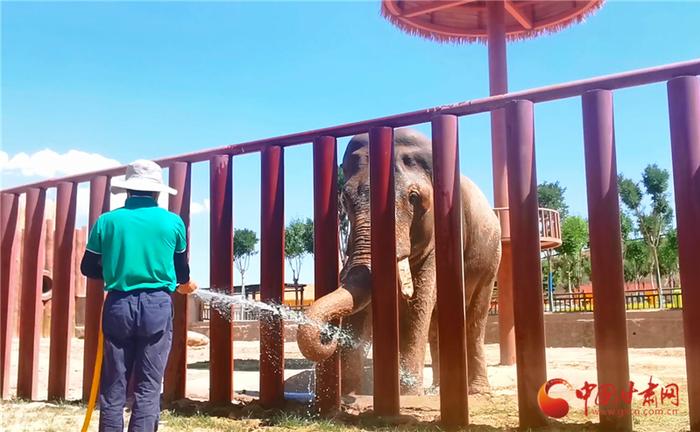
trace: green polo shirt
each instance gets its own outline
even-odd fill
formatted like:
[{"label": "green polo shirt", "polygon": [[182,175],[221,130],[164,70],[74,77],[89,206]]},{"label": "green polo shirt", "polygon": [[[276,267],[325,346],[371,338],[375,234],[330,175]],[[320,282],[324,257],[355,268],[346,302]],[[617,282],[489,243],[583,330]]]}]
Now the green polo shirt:
[{"label": "green polo shirt", "polygon": [[90,233],[86,249],[102,256],[103,277],[106,291],[129,291],[137,289],[158,289],[167,288],[173,292],[177,285],[174,263],[174,254],[184,252],[187,246],[185,225],[179,215],[158,207],[157,202],[150,197],[132,196],[127,199],[124,207],[105,213],[98,218]]}]

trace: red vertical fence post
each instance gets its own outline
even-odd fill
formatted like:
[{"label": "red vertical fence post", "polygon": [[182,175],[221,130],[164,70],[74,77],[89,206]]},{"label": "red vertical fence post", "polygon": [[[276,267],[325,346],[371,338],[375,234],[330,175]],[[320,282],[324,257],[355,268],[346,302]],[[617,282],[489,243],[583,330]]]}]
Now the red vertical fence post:
[{"label": "red vertical fence post", "polygon": [[440,373],[440,398],[441,420],[444,425],[450,427],[468,425],[468,390],[466,310],[464,287],[462,236],[462,214],[458,140],[458,118],[452,115],[440,115],[432,120],[432,136],[434,199],[436,283],[437,293],[439,353]]},{"label": "red vertical fence post", "polygon": [[519,414],[521,428],[536,427],[543,425],[547,422],[537,404],[537,392],[546,380],[546,370],[542,284],[540,262],[540,247],[534,133],[533,105],[531,101],[519,100],[508,103],[506,111],[507,147],[510,229],[514,288],[513,293]]},{"label": "red vertical fence post", "polygon": [[[101,317],[104,298],[104,281],[88,278],[86,284],[85,317],[84,329],[85,330],[82,397],[85,402],[89,399],[97,352],[99,329],[101,325]],[[110,210],[110,182],[108,176],[96,176],[90,182],[89,228],[92,229],[100,215]]]},{"label": "red vertical fence post", "polygon": [[[319,298],[335,290],[338,286],[339,261],[338,256],[339,247],[338,226],[337,153],[336,138],[327,136],[316,138],[313,143],[314,185],[314,267],[315,297]],[[322,414],[334,413],[340,409],[340,360],[337,350],[331,357],[317,364],[316,369],[316,406]]]},{"label": "red vertical fence post", "polygon": [[75,286],[75,280],[73,272],[73,263],[77,194],[77,183],[63,182],[57,186],[57,194],[56,217],[54,234],[53,277],[51,309],[50,346],[49,360],[48,400],[65,399],[68,393],[70,364],[70,346],[74,324]]},{"label": "red vertical fence post", "polygon": [[[232,212],[233,184],[231,161],[231,157],[227,155],[218,155],[211,158],[210,167],[210,282],[212,289],[232,294],[233,280],[233,216]],[[233,316],[230,310],[223,313],[215,308],[210,308],[210,401],[217,404],[230,403],[233,393]]]},{"label": "red vertical fence post", "polygon": [[[261,301],[273,304],[282,304],[284,293],[284,155],[282,147],[268,146],[263,149],[261,157]],[[284,325],[282,318],[269,311],[261,311],[260,320],[260,400],[264,407],[280,407],[284,399]]]},{"label": "red vertical fence post", "polygon": [[[613,113],[613,96],[610,90],[596,90],[585,93],[582,97],[584,141],[590,239],[591,275],[595,305],[594,312],[594,323],[598,380],[599,385],[612,385],[617,392],[629,391],[629,369],[621,236]],[[600,412],[600,427],[605,430],[632,430],[631,406],[621,398],[613,398]]]},{"label": "red vertical fence post", "polygon": [[10,382],[10,372],[12,344],[14,333],[14,308],[17,297],[17,274],[19,270],[15,264],[15,255],[18,249],[16,240],[18,236],[18,213],[19,195],[2,193],[0,204],[0,265],[2,269],[0,275],[0,398],[4,400],[9,398]]},{"label": "red vertical fence post", "polygon": [[[489,77],[490,96],[508,93],[506,46],[506,20],[505,1],[486,1],[487,16]],[[503,251],[497,277],[498,283],[499,331],[500,365],[511,365],[515,363],[515,338],[514,333],[512,261],[509,242],[502,242]],[[508,206],[508,187],[507,178],[505,113],[504,109],[491,110],[492,165],[493,171],[494,207],[503,208]],[[510,238],[509,222],[507,218],[500,218],[502,238]]]},{"label": "red vertical fence post", "polygon": [[[186,398],[187,346],[188,316],[188,296],[176,292],[172,294],[174,312],[172,345],[164,377],[164,397],[165,401],[171,401]],[[169,168],[169,185],[177,190],[178,194],[169,196],[169,210],[180,215],[188,231],[188,250],[189,243],[190,204],[191,200],[191,164],[186,162],[175,162]]]},{"label": "red vertical fence post", "polygon": [[46,189],[30,188],[26,194],[25,231],[22,258],[22,271],[21,300],[19,322],[19,360],[17,390],[17,397],[32,400],[37,399],[38,369],[42,316],[42,304],[41,300],[43,269],[45,257],[43,225]]},{"label": "red vertical fence post", "polygon": [[695,76],[684,76],[670,80],[667,85],[670,122],[674,185],[678,239],[680,276],[682,293],[683,315],[690,421],[690,428],[692,432],[700,431],[700,330],[700,263],[700,191],[700,81]]},{"label": "red vertical fence post", "polygon": [[374,390],[374,411],[379,415],[387,416],[398,415],[400,410],[398,299],[395,215],[394,156],[393,129],[388,127],[378,127],[370,129],[369,136],[370,168],[370,203],[371,225],[372,307]]}]

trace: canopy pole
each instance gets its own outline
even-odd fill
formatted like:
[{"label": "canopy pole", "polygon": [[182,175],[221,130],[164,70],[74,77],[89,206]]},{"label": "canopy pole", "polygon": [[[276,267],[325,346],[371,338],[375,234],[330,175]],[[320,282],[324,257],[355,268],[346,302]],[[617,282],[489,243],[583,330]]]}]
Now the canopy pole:
[{"label": "canopy pole", "polygon": [[[500,218],[502,238],[509,240],[502,243],[503,249],[502,258],[497,277],[498,285],[500,364],[505,365],[513,365],[516,359],[513,308],[513,290],[509,221],[507,217]],[[490,88],[490,96],[508,93],[507,75],[505,13],[504,1],[487,1],[488,31],[488,53]],[[506,141],[505,112],[503,108],[491,112],[492,160],[493,175],[494,207],[499,208],[508,207],[508,195],[506,157]]]}]

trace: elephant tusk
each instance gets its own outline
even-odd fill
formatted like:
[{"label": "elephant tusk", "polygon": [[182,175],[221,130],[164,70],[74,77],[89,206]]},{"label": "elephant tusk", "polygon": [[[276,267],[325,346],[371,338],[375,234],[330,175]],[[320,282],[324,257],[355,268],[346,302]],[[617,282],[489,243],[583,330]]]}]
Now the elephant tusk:
[{"label": "elephant tusk", "polygon": [[408,257],[398,261],[398,275],[401,292],[404,297],[408,299],[412,298],[414,293],[414,289],[411,271]]}]

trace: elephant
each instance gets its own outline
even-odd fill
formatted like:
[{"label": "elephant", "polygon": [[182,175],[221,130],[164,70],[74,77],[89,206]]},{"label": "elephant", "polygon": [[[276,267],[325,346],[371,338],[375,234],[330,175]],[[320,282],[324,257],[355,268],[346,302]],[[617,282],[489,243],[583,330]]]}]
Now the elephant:
[{"label": "elephant", "polygon": [[[426,344],[430,342],[434,386],[439,385],[439,374],[436,297],[432,167],[432,147],[430,139],[414,129],[402,128],[394,131],[395,219],[399,299],[399,346],[402,394],[423,394],[423,372]],[[315,300],[306,311],[307,321],[298,326],[297,341],[301,354],[313,361],[323,361],[340,348],[341,364],[341,394],[361,393],[367,345],[358,344],[340,345],[325,333],[323,324],[341,321],[343,332],[358,340],[371,341],[371,279],[369,145],[369,134],[359,134],[350,139],[342,161],[342,170],[346,180],[341,192],[341,201],[350,222],[346,261],[339,275],[340,283],[336,290]],[[469,178],[460,176],[463,225],[464,283],[467,321],[468,383],[470,393],[481,393],[489,390],[484,349],[484,336],[493,287],[501,256],[500,224],[485,196]]]}]

